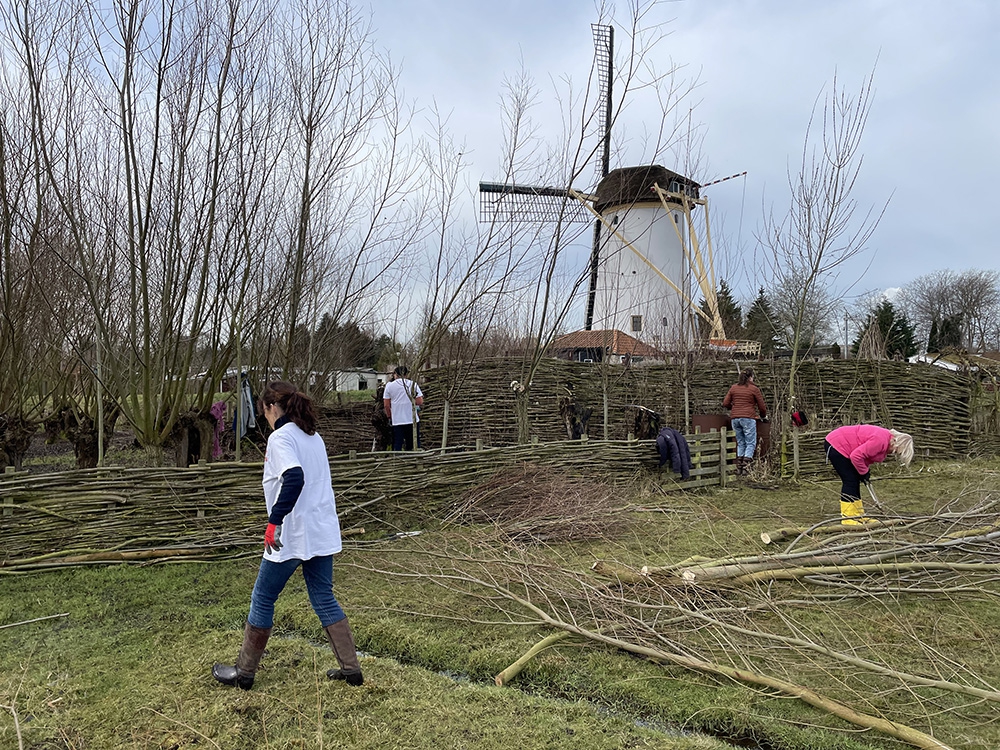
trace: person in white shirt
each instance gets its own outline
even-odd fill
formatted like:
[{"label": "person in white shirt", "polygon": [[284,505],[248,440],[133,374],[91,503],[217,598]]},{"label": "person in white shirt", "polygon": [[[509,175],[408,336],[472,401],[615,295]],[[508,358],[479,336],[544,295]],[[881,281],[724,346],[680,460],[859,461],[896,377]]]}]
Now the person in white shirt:
[{"label": "person in white shirt", "polygon": [[269,384],[262,397],[264,415],[273,430],[268,439],[264,463],[263,486],[269,520],[264,535],[265,550],[252,595],[242,646],[235,665],[215,664],[212,670],[213,677],[223,684],[249,690],[272,630],[275,602],[295,570],[301,566],[311,605],[320,620],[340,668],[328,670],[327,677],[356,686],[364,684],[350,625],[344,612],[334,596],[332,587],[333,555],[342,550],[341,533],[331,481],[329,461],[323,439],[316,433],[317,417],[311,400],[290,383],[278,381]]},{"label": "person in white shirt", "polygon": [[413,381],[406,378],[409,369],[405,366],[399,366],[394,369],[395,378],[385,386],[383,397],[383,408],[392,425],[394,451],[413,450],[415,446],[420,449],[419,415],[423,402],[423,395],[419,386]]}]

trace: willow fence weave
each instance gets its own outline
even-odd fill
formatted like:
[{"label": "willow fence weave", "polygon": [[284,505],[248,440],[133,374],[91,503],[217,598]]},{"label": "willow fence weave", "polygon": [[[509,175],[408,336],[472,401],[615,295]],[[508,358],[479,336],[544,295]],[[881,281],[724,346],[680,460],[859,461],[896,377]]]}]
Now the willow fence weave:
[{"label": "willow fence weave", "polygon": [[[9,473],[0,476],[0,532],[5,540],[0,573],[129,560],[218,557],[260,547],[266,517],[261,487],[262,463],[217,463],[184,468],[105,468],[45,474]],[[655,477],[669,487],[687,489],[727,483],[732,454],[728,449],[732,434],[713,432],[688,436],[693,466],[689,480],[679,481],[667,465],[661,470],[654,440],[608,441],[580,440],[472,450],[369,453],[331,459],[331,475],[344,527],[377,519],[382,523],[388,507],[439,518],[463,491],[483,483],[503,469],[531,463],[563,473],[614,478]]]},{"label": "willow fence weave", "polygon": [[[913,434],[918,456],[953,458],[968,455],[972,442],[972,397],[975,384],[969,374],[923,364],[888,361],[834,360],[800,362],[796,378],[797,399],[792,404],[788,397],[789,362],[778,360],[758,362],[708,361],[677,365],[633,366],[582,363],[549,359],[542,361],[529,386],[528,418],[532,435],[543,441],[566,439],[567,433],[559,408],[560,400],[570,396],[580,409],[593,409],[587,429],[591,438],[619,440],[634,432],[637,406],[660,414],[663,424],[688,433],[696,415],[725,415],[721,401],[743,367],[752,366],[772,416],[771,446],[777,446],[791,435],[786,415],[793,409],[805,410],[810,418],[809,431],[826,431],[848,423],[875,423]],[[434,368],[419,377],[425,396],[421,419],[426,444],[440,446],[447,401],[447,444],[511,445],[517,442],[514,389],[510,385],[523,379],[520,360],[489,358],[467,372],[457,367]],[[991,441],[976,438],[978,444],[989,445]]]}]

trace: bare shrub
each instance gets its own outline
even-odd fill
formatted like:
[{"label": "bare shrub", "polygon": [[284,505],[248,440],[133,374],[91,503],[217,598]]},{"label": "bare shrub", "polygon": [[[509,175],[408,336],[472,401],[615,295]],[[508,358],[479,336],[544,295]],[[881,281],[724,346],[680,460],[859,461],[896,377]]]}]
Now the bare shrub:
[{"label": "bare shrub", "polygon": [[582,476],[572,478],[532,464],[525,464],[518,468],[501,470],[488,480],[463,494],[445,520],[450,523],[465,524],[494,524],[504,535],[517,542],[562,542],[612,538],[626,532],[629,521],[622,512],[627,504],[623,503],[616,488],[599,479]]}]

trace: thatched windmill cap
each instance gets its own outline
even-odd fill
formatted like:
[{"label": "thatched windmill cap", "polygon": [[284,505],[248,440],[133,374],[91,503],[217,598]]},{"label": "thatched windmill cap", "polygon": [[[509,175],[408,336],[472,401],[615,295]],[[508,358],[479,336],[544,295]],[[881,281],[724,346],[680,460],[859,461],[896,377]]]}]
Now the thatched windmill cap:
[{"label": "thatched windmill cap", "polygon": [[660,205],[660,199],[653,189],[654,184],[665,192],[684,193],[693,198],[698,198],[700,185],[692,180],[659,165],[630,167],[613,170],[598,184],[595,193],[594,209],[599,213],[603,213],[609,208],[621,206],[632,206],[638,204],[651,204]]}]

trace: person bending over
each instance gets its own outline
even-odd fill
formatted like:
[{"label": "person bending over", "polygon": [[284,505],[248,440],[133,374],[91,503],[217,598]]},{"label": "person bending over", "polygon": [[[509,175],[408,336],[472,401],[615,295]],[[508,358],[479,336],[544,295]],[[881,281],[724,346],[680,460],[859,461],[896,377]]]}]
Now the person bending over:
[{"label": "person bending over", "polygon": [[905,467],[912,461],[914,450],[912,437],[908,434],[874,425],[864,424],[843,426],[834,430],[827,435],[824,444],[827,458],[842,481],[840,504],[843,525],[857,525],[872,521],[866,518],[859,486],[870,481],[870,468],[872,464],[883,462],[889,454],[895,455]]}]

